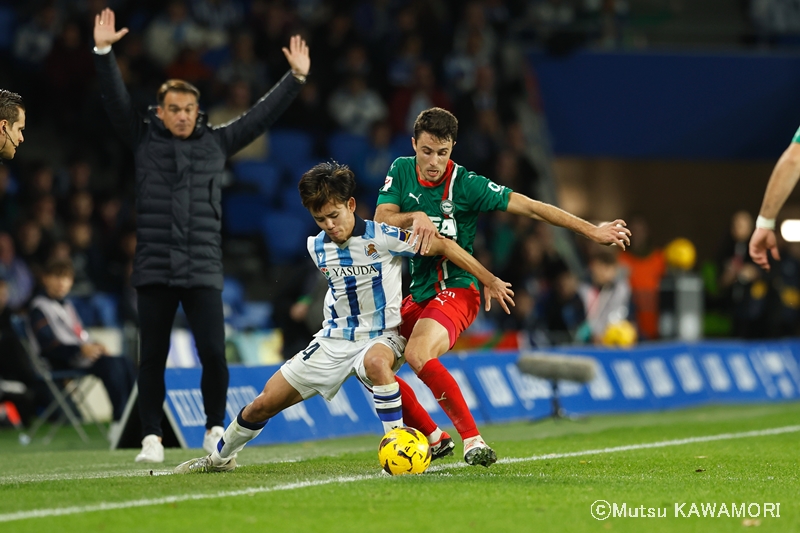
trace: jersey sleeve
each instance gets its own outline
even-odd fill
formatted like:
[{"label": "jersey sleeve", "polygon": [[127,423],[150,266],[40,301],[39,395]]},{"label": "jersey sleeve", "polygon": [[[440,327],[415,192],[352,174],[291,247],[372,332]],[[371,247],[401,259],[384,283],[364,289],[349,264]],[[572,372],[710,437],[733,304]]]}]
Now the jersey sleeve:
[{"label": "jersey sleeve", "polygon": [[799,127],[794,136],[791,142],[800,143],[800,128]]},{"label": "jersey sleeve", "polygon": [[508,187],[497,184],[485,177],[469,172],[465,177],[464,181],[470,201],[475,210],[480,212],[497,211],[504,211],[507,209],[510,195],[513,191]]},{"label": "jersey sleeve", "polygon": [[405,257],[414,257],[415,255],[413,243],[411,241],[411,232],[409,231],[385,224],[380,224],[380,232],[383,236],[384,244],[391,255],[395,256],[399,255]]},{"label": "jersey sleeve", "polygon": [[400,159],[396,159],[388,170],[384,185],[379,190],[377,205],[386,204],[394,204],[400,206],[402,197],[400,174]]}]

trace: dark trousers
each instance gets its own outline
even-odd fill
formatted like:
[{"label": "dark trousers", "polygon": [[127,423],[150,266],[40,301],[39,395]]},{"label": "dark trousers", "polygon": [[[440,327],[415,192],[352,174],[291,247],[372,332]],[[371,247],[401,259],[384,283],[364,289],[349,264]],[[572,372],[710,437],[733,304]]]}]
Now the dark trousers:
[{"label": "dark trousers", "polygon": [[201,388],[207,421],[205,427],[223,426],[229,375],[225,358],[223,309],[221,291],[213,288],[175,288],[162,285],[151,285],[137,288],[138,312],[140,319],[140,364],[138,382],[138,401],[143,436],[154,434],[162,437],[161,423],[163,415],[162,406],[166,395],[164,374],[170,343],[171,330],[178,304],[182,305],[192,331],[200,360],[203,367],[201,382]]}]

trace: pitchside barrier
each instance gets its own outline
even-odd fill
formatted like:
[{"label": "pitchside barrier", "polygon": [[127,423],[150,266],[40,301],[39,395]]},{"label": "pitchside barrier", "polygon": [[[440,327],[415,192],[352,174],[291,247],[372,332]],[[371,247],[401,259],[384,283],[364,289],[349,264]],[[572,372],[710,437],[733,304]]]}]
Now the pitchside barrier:
[{"label": "pitchside barrier", "polygon": [[[618,413],[659,410],[710,404],[772,402],[794,400],[800,397],[800,341],[776,341],[752,343],[739,342],[663,343],[644,344],[628,350],[587,347],[567,347],[548,349],[546,353],[588,356],[597,361],[595,379],[586,385],[562,381],[559,386],[562,407],[571,414]],[[548,381],[521,372],[516,365],[520,352],[471,352],[445,356],[440,359],[457,381],[478,424],[542,418],[550,415],[552,388]],[[371,393],[355,379],[350,378],[330,403],[316,397],[292,407],[273,418],[253,444],[292,442],[360,434],[381,434],[381,424],[374,411]],[[164,440],[188,448],[201,448],[205,429],[205,417],[199,385],[201,368],[168,368],[166,374],[165,429],[177,438]],[[266,381],[280,366],[231,366],[227,403],[226,424],[261,391]],[[398,372],[413,388],[422,404],[439,424],[448,427],[450,423],[430,392],[416,377],[407,365]],[[138,447],[140,437],[134,427],[128,427],[119,447]],[[131,426],[139,423],[131,418]]]}]

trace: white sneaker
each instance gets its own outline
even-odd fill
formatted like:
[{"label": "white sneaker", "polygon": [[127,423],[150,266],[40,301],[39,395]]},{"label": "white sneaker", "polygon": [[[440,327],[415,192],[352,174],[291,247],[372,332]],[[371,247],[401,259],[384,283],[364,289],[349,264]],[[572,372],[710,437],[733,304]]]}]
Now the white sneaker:
[{"label": "white sneaker", "polygon": [[216,448],[217,444],[223,435],[225,430],[220,426],[215,426],[206,432],[203,443],[203,448],[207,453],[211,454]]},{"label": "white sneaker", "polygon": [[164,462],[164,448],[159,436],[152,434],[146,436],[142,441],[142,450],[136,457],[135,462],[158,463]]}]

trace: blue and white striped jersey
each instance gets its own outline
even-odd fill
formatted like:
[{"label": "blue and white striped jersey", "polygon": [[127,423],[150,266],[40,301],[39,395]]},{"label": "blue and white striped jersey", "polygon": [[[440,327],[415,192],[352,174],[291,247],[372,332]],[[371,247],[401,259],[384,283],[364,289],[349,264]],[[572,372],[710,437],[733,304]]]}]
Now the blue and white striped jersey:
[{"label": "blue and white striped jersey", "polygon": [[401,280],[402,274],[402,256],[411,257],[415,255],[410,240],[410,232],[395,227],[364,220],[357,216],[352,236],[341,246],[331,241],[324,231],[313,237],[309,237],[307,243],[308,251],[319,269],[327,277],[329,288],[325,299],[324,320],[321,330],[314,337],[330,337],[356,340],[378,337],[385,329],[398,327],[401,322],[400,308],[402,296]]}]

